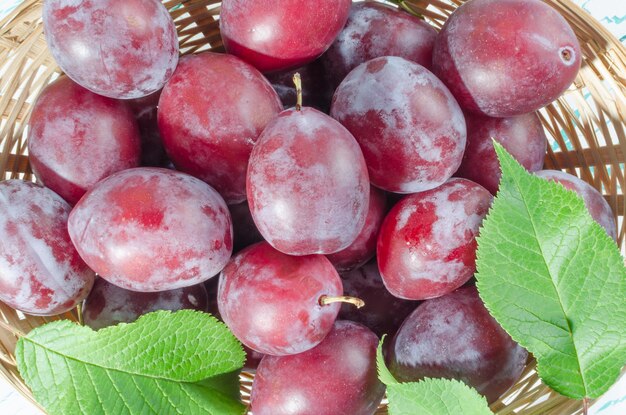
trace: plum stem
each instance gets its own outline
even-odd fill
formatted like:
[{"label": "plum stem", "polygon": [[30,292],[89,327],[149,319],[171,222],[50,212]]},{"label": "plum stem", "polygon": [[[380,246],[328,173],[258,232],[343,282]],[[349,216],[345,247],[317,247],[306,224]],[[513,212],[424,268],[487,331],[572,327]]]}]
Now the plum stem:
[{"label": "plum stem", "polygon": [[293,82],[295,86],[296,90],[296,103],[295,107],[296,111],[301,111],[302,105],[302,86],[301,77],[300,75],[297,71],[293,76]]},{"label": "plum stem", "polygon": [[332,296],[322,295],[319,300],[319,304],[322,306],[338,302],[351,304],[359,308],[363,307],[366,304],[363,300],[355,297],[347,296]]},{"label": "plum stem", "polygon": [[589,404],[589,398],[587,397],[585,397],[582,402],[583,404],[583,415],[587,415],[588,414]]},{"label": "plum stem", "polygon": [[77,314],[78,320],[79,325],[84,326],[83,312],[83,308],[82,304],[79,303],[76,307]]}]

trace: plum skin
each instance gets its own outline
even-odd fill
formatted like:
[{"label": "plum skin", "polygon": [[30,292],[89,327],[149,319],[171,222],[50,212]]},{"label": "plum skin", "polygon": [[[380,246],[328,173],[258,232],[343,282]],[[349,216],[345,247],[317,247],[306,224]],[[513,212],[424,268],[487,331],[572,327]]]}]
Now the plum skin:
[{"label": "plum skin", "polygon": [[230,215],[223,199],[215,190],[205,183],[187,174],[165,169],[142,167],[123,171],[108,177],[87,193],[72,210],[68,223],[70,237],[85,262],[101,276],[116,285],[129,290],[148,292],[169,290],[198,284],[217,274],[226,264],[232,252],[232,225]]},{"label": "plum skin", "polygon": [[404,322],[389,345],[387,358],[389,369],[400,382],[411,382],[426,378],[445,378],[461,380],[485,396],[490,403],[496,400],[518,380],[526,364],[528,353],[512,339],[498,324],[489,313],[482,302],[475,287],[465,287],[445,296],[423,302]]},{"label": "plum skin", "polygon": [[144,314],[159,310],[165,310],[176,311],[186,309],[194,309],[200,311],[207,311],[208,300],[207,291],[203,284],[166,291],[145,293],[127,290],[112,284],[102,278],[98,278],[83,305],[84,324],[96,330],[121,323],[131,323]]},{"label": "plum skin", "polygon": [[247,192],[250,211],[260,233],[274,248],[291,255],[329,254],[340,251],[352,244],[365,224],[369,200],[369,182],[366,164],[358,144],[354,138],[339,122],[312,108],[304,107],[284,111],[271,121],[261,135],[251,154],[247,174]]},{"label": "plum skin", "polygon": [[363,63],[350,72],[335,91],[331,108],[331,116],[343,124],[353,135],[361,147],[366,161],[371,184],[386,191],[407,194],[428,190],[440,185],[453,175],[460,165],[466,142],[466,126],[463,114],[457,102],[445,85],[424,67],[400,57],[381,57]]},{"label": "plum skin", "polygon": [[292,0],[288,2],[280,0],[258,0],[254,1],[232,0],[224,0],[221,5],[220,32],[227,52],[242,58],[264,73],[291,69],[307,64],[321,55],[331,44],[346,22],[351,4],[351,0],[318,0],[314,2],[307,0]]},{"label": "plum skin", "polygon": [[161,89],[176,67],[179,53],[178,37],[174,23],[169,13],[159,0],[45,0],[43,7],[44,29],[49,50],[63,71],[78,84],[100,95],[118,99],[129,99],[143,97]]},{"label": "plum skin", "polygon": [[46,316],[60,314],[74,308],[87,296],[93,285],[95,277],[94,272],[85,264],[72,244],[67,229],[67,223],[71,208],[69,204],[51,190],[36,184],[19,180],[7,180],[0,182],[0,232],[3,236],[0,240],[0,299],[11,307],[29,314]]},{"label": "plum skin", "polygon": [[246,171],[251,151],[259,136],[267,125],[282,109],[280,99],[267,80],[253,67],[235,56],[208,52],[183,57],[173,75],[164,88],[159,100],[158,125],[166,151],[177,169],[200,179],[214,187],[230,205],[246,201]]},{"label": "plum skin", "polygon": [[319,302],[323,296],[335,297],[343,294],[342,281],[333,266],[323,255],[291,256],[276,250],[266,242],[260,242],[245,249],[234,256],[220,274],[218,290],[218,306],[221,317],[238,339],[251,349],[264,354],[279,356],[301,353],[314,347],[321,342],[331,329],[340,308],[338,303],[323,305]]},{"label": "plum skin", "polygon": [[80,86],[67,77],[61,77],[46,87],[37,99],[29,122],[28,145],[30,162],[35,175],[45,186],[50,188],[72,205],[76,204],[85,193],[103,179],[116,172],[139,166],[141,153],[139,130],[134,116],[130,108],[123,102],[98,95]]},{"label": "plum skin", "polygon": [[328,335],[321,343],[312,349],[301,354],[279,357],[265,355],[259,364],[252,388],[251,397],[251,408],[257,415],[308,415],[329,414],[374,415],[385,391],[385,387],[378,379],[376,365],[376,349],[379,339],[369,329],[357,323],[349,321],[337,321]]},{"label": "plum skin", "polygon": [[[417,17],[391,6],[377,2],[353,2],[348,21],[331,46],[321,58],[326,78],[334,91],[350,71],[360,64],[375,58],[386,56],[395,56],[402,57],[419,64],[430,70],[432,63],[432,52],[437,32],[432,26]],[[388,30],[393,26],[393,31]]]},{"label": "plum skin", "polygon": [[507,117],[533,112],[547,105],[561,95],[575,79],[581,64],[582,53],[574,32],[563,17],[547,4],[538,0],[473,0],[463,4],[449,17],[437,37],[433,51],[433,71],[447,86],[463,108],[468,111],[493,117]]},{"label": "plum skin", "polygon": [[392,294],[402,299],[423,300],[438,297],[451,292],[465,283],[474,275],[477,244],[476,240],[482,220],[486,215],[493,199],[492,195],[480,185],[465,179],[453,178],[437,188],[407,196],[394,206],[383,222],[377,244],[377,255],[379,267],[385,285]]},{"label": "plum skin", "polygon": [[542,169],[547,148],[547,139],[542,125],[537,113],[531,113],[518,116],[502,118],[495,118],[466,113],[465,117],[467,125],[467,143],[462,162],[454,176],[471,180],[481,185],[495,195],[498,189],[501,176],[500,165],[493,144],[493,140],[499,142],[523,167],[532,172]]}]

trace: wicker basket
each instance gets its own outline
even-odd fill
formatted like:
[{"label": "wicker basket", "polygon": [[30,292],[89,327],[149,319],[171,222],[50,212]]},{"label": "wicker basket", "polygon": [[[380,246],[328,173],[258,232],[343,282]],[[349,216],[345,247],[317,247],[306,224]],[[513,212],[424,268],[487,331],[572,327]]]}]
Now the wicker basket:
[{"label": "wicker basket", "polygon": [[[550,141],[545,168],[559,168],[578,176],[603,192],[617,217],[619,229],[618,241],[623,250],[625,228],[623,220],[626,210],[623,191],[625,184],[624,164],[626,151],[626,49],[604,28],[584,11],[567,0],[546,0],[567,19],[579,38],[584,58],[581,70],[573,86],[557,101],[540,112]],[[0,22],[0,171],[0,180],[12,178],[33,179],[27,157],[26,128],[33,102],[43,87],[56,78],[60,72],[46,46],[41,19],[42,0],[27,0]],[[186,54],[206,50],[222,51],[218,24],[219,2],[214,0],[169,0],[164,2],[175,21],[179,34],[181,53]],[[539,381],[531,361],[518,383],[499,401],[491,405],[496,414],[580,414],[582,402],[569,400],[553,392]],[[0,302],[0,373],[24,395],[33,401],[32,395],[19,376],[13,355],[18,333],[25,333],[42,324],[60,318],[76,319],[76,312],[50,318],[25,316]],[[436,27],[441,27],[446,18],[462,1],[454,0],[455,4],[437,0],[408,0],[401,3],[401,8],[421,14]],[[244,398],[249,397],[252,375],[244,373],[241,377]],[[383,405],[378,413],[388,413]]]}]

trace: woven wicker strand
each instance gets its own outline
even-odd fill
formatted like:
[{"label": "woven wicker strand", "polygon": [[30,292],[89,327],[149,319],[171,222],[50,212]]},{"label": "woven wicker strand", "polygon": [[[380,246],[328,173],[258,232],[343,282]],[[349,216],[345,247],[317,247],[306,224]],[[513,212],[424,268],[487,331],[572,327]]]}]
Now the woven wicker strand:
[{"label": "woven wicker strand", "polygon": [[[625,126],[626,114],[626,49],[602,26],[584,11],[568,0],[545,0],[568,20],[580,41],[583,54],[583,66],[573,86],[557,101],[541,111],[541,118],[550,141],[546,159],[546,168],[561,169],[580,177],[602,192],[612,208],[618,221],[620,246],[624,249],[626,205],[624,201],[626,140]],[[26,139],[26,129],[32,105],[40,90],[59,76],[60,72],[46,46],[41,18],[42,0],[26,0],[0,22],[0,180],[12,178],[32,180],[33,176],[28,163]],[[179,36],[181,53],[186,54],[207,50],[223,51],[219,30],[219,0],[166,0],[165,4],[175,21]],[[491,407],[499,415],[519,414],[528,415],[572,415],[581,413],[582,403],[560,396],[542,384],[536,374],[534,362],[530,361],[519,382]],[[49,318],[26,316],[0,302],[0,373],[26,397],[36,403],[17,371],[14,354],[18,334],[28,332],[38,326],[57,319],[77,320],[76,312]],[[400,2],[400,8],[423,17],[438,29],[462,0],[408,0]],[[244,372],[241,376],[241,395],[248,400],[253,375]],[[386,408],[383,404],[377,414],[387,414]]]}]

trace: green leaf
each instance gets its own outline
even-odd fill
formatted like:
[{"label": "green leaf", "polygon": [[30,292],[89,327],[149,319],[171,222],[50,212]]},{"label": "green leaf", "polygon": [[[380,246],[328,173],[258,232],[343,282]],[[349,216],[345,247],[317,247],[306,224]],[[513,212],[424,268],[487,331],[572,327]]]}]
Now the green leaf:
[{"label": "green leaf", "polygon": [[425,379],[419,382],[402,383],[388,386],[387,395],[389,402],[389,415],[468,415],[493,415],[488,406],[486,399],[471,388],[460,381],[444,379]]},{"label": "green leaf", "polygon": [[460,415],[494,415],[489,409],[485,398],[463,383],[455,380],[439,379],[427,379],[417,382],[399,383],[387,368],[383,357],[382,348],[385,336],[382,337],[377,350],[377,367],[380,379],[387,387],[387,395],[389,402],[389,415]]},{"label": "green leaf", "polygon": [[493,316],[513,338],[536,357],[538,374],[549,387],[566,396],[577,399],[599,397],[614,383],[626,361],[626,274],[622,258],[615,243],[591,217],[579,197],[559,184],[544,180],[529,173],[514,160],[501,145],[494,143],[502,168],[500,189],[480,232],[477,256],[477,285],[482,299]]},{"label": "green leaf", "polygon": [[382,337],[377,348],[377,366],[378,376],[381,382],[387,386],[399,383],[398,382],[393,375],[386,366],[383,355],[383,344],[386,337],[386,334],[382,336]]},{"label": "green leaf", "polygon": [[133,414],[207,414],[216,415],[245,413],[245,406],[240,402],[238,372],[245,360],[245,354],[240,344],[223,324],[208,314],[190,310],[175,312],[161,311],[148,314],[130,324],[122,324],[97,331],[66,321],[53,322],[35,329],[19,340],[16,349],[16,357],[20,373],[32,391],[37,401],[52,415],[79,414]]}]

